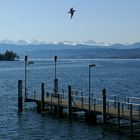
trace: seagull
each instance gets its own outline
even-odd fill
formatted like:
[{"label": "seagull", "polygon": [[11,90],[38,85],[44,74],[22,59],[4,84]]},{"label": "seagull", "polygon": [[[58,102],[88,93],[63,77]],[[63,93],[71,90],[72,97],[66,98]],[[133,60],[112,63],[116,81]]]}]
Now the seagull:
[{"label": "seagull", "polygon": [[71,14],[71,20],[73,16],[75,11],[77,11],[72,8],[70,8],[70,10],[71,11],[67,12]]}]

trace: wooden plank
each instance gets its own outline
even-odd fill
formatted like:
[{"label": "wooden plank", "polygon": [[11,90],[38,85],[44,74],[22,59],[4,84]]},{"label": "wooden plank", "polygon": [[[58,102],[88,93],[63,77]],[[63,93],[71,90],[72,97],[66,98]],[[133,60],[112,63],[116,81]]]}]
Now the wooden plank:
[{"label": "wooden plank", "polygon": [[[75,104],[73,102],[72,104],[72,108],[73,108],[81,110],[85,110],[85,111],[89,109],[89,107],[88,103],[83,103],[83,104],[79,101],[75,101]],[[58,104],[58,98],[56,97],[48,97],[44,98],[44,104],[53,105],[57,106]],[[130,119],[130,110],[128,109],[124,109],[124,107],[122,111],[122,108],[120,108],[120,112],[124,112],[122,113],[120,113],[120,118],[126,119]],[[93,111],[97,113],[98,114],[102,114],[103,110],[102,108],[102,104],[96,104],[96,109],[93,104],[92,106],[91,104],[91,111]],[[107,114],[105,115],[117,117],[118,115],[118,109],[113,107],[113,106],[109,108],[109,112],[105,113]],[[61,102],[59,102],[59,106],[66,108],[68,108],[68,100],[66,99],[61,99]],[[133,109],[133,120],[140,121],[139,119],[138,112],[139,111],[134,111]],[[36,97],[36,99],[35,101],[33,97],[29,98],[28,97],[28,102],[32,101],[36,102],[39,101],[41,102],[41,98],[40,97]],[[76,104],[76,106],[75,105]]]}]

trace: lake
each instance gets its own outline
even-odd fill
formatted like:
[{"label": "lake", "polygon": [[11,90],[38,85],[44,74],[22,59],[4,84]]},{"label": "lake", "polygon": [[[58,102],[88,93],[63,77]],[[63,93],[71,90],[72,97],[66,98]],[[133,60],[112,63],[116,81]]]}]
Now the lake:
[{"label": "lake", "polygon": [[[0,64],[0,129],[0,139],[5,140],[16,140],[14,139],[22,140],[26,139],[37,140],[79,140],[77,139],[83,140],[87,139],[88,140],[106,140],[110,139],[117,140],[127,140],[128,137],[106,129],[99,126],[90,125],[80,121],[70,120],[67,118],[61,119],[56,116],[54,116],[47,114],[36,114],[35,104],[28,104],[24,103],[24,109],[22,113],[18,113],[17,108],[17,84],[18,80],[24,80],[24,62],[22,61],[9,62],[1,61]],[[56,75],[58,79],[59,83],[59,91],[67,90],[68,85],[71,85],[73,90],[83,91],[86,96],[88,93],[89,75],[89,64],[96,64],[96,67],[91,68],[91,91],[94,95],[101,94],[103,88],[106,88],[108,95],[116,95],[122,100],[124,100],[126,96],[140,97],[140,60],[127,60],[99,59],[85,59],[58,59],[57,64],[57,71]],[[45,90],[53,91],[54,69],[54,60],[44,59],[46,60],[31,60],[35,63],[27,66],[27,85],[29,92],[36,90],[39,94],[41,86],[41,82],[45,82]],[[24,90],[24,84],[23,86],[23,92]]]}]

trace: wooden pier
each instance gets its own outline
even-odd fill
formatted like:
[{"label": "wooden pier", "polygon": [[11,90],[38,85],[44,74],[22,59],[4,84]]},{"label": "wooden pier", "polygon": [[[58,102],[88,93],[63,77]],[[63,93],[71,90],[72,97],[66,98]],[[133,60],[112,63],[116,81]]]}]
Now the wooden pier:
[{"label": "wooden pier", "polygon": [[[98,123],[104,125],[102,126],[107,126],[115,128],[117,131],[129,134],[131,136],[136,136],[140,137],[140,104],[135,104],[129,101],[134,99],[134,97],[129,97],[127,98],[127,102],[123,101],[117,101],[115,97],[114,100],[109,100],[107,97],[106,89],[102,89],[102,94],[100,94],[100,98],[95,97],[91,98],[91,103],[89,108],[89,104],[88,97],[83,95],[83,94],[78,95],[73,91],[71,86],[68,86],[67,92],[65,93],[60,93],[58,92],[56,96],[56,92],[52,93],[44,90],[44,83],[41,83],[41,87],[40,94],[31,93],[27,93],[29,94],[24,97],[26,97],[24,101],[27,102],[35,102],[37,106],[37,112],[40,113],[43,111],[48,110],[48,109],[52,112],[59,115],[60,116],[64,115],[64,109],[68,109],[66,114],[71,117],[76,116],[74,117],[78,117],[76,113],[77,111],[81,111],[86,112],[84,116],[86,121],[98,124]],[[23,111],[22,110],[22,82],[21,79],[18,83],[18,104],[19,110]],[[140,97],[135,99],[140,101]]]}]

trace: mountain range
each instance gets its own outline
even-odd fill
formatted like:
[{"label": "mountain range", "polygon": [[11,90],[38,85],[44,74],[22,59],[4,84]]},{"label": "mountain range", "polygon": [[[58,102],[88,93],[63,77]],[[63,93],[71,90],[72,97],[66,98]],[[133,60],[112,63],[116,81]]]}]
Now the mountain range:
[{"label": "mountain range", "polygon": [[62,42],[48,43],[35,40],[31,42],[30,43],[23,40],[19,40],[15,42],[10,40],[6,40],[4,41],[0,41],[0,52],[4,52],[7,50],[12,50],[18,54],[19,54],[20,58],[23,58],[25,54],[29,55],[31,59],[32,58],[36,58],[41,59],[51,58],[55,55],[57,55],[63,58],[69,58],[88,59],[103,58],[103,59],[107,58],[112,59],[118,58],[123,59],[139,59],[140,57],[140,42],[138,42],[131,44],[121,44],[117,43],[115,44],[111,44],[97,43],[93,41],[83,42],[78,42],[74,43],[69,41]]}]

